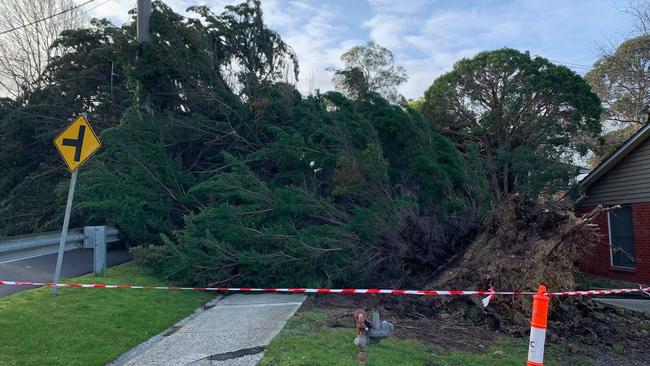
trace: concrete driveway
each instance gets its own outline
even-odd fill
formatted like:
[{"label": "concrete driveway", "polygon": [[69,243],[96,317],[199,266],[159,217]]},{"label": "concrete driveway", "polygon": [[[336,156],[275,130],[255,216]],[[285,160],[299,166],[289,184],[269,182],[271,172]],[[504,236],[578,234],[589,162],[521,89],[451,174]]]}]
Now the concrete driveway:
[{"label": "concrete driveway", "polygon": [[630,299],[608,298],[597,298],[594,300],[610,305],[617,306],[629,309],[635,311],[642,312],[650,316],[650,299]]},{"label": "concrete driveway", "polygon": [[[39,282],[48,282],[52,281],[56,263],[57,254],[53,254],[38,257],[10,262],[0,263],[0,279],[7,280]],[[62,269],[61,277],[74,277],[92,272],[93,264],[93,253],[92,249],[77,249],[65,252]],[[107,264],[109,267],[129,261],[131,258],[127,250],[123,249],[117,250],[109,250],[107,253]],[[29,286],[0,286],[0,297],[9,295],[14,293],[32,288]]]}]

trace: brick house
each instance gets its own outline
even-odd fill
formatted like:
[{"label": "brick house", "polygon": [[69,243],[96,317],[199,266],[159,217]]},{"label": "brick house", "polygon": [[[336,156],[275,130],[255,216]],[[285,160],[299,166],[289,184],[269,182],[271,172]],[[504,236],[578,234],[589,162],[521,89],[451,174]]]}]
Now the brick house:
[{"label": "brick house", "polygon": [[578,262],[579,270],[610,278],[646,284],[650,284],[650,124],[646,124],[606,159],[579,182],[584,194],[576,203],[576,211],[582,214],[599,205],[606,207],[619,205],[622,207],[601,214],[596,220],[603,241],[591,249],[591,253],[581,257]]}]

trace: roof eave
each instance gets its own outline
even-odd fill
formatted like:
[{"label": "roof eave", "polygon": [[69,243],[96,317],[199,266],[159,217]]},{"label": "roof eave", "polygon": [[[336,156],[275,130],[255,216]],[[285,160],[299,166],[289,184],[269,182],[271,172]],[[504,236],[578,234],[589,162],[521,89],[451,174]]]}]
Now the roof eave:
[{"label": "roof eave", "polygon": [[580,187],[587,189],[610,170],[650,136],[650,122],[636,132],[617,149],[612,153],[579,182]]}]

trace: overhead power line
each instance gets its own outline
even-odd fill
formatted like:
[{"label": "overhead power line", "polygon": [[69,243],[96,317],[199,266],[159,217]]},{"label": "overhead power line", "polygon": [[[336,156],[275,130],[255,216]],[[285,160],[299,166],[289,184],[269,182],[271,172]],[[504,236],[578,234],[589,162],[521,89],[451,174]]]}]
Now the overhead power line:
[{"label": "overhead power line", "polygon": [[86,10],[85,10],[87,13],[107,3],[111,1],[112,0],[105,0],[105,1],[99,4],[98,4],[93,7]]},{"label": "overhead power line", "polygon": [[46,17],[41,19],[36,20],[26,24],[19,26],[0,32],[0,35],[2,35],[13,32],[20,29],[37,24],[41,22],[45,21],[72,11],[80,8],[97,0],[89,0],[83,3],[64,10],[60,12]]},{"label": "overhead power line", "polygon": [[[589,70],[593,67],[591,66],[577,63],[552,59],[548,59],[548,61],[550,61],[554,63],[559,64],[570,67],[571,68],[582,69]],[[544,56],[538,55],[537,54],[534,56],[538,57],[542,57]]]},{"label": "overhead power line", "polygon": [[587,65],[580,64],[569,62],[557,60],[549,59],[549,61],[556,63],[565,65],[571,67],[586,69],[591,69],[591,67]]}]

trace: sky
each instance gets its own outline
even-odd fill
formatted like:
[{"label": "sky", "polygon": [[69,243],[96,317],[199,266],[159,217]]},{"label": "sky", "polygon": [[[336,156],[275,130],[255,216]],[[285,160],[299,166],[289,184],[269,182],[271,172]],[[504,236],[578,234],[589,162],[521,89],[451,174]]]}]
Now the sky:
[{"label": "sky", "polygon": [[[333,89],[329,68],[341,66],[340,55],[354,46],[373,41],[391,50],[398,65],[404,66],[410,79],[398,88],[407,99],[419,98],[437,77],[451,70],[455,62],[464,57],[470,57],[481,51],[507,47],[527,51],[568,67],[583,75],[598,58],[600,47],[618,44],[632,34],[634,19],[621,11],[628,3],[624,0],[347,0],[262,0],[265,21],[270,28],[278,32],[298,55],[301,72],[297,86],[300,91],[306,93]],[[92,17],[108,18],[117,25],[129,20],[128,10],[134,8],[137,0],[98,0],[84,7]],[[225,5],[240,2],[224,0],[166,0],[167,4],[183,15],[190,5],[208,5],[218,14]]]}]

